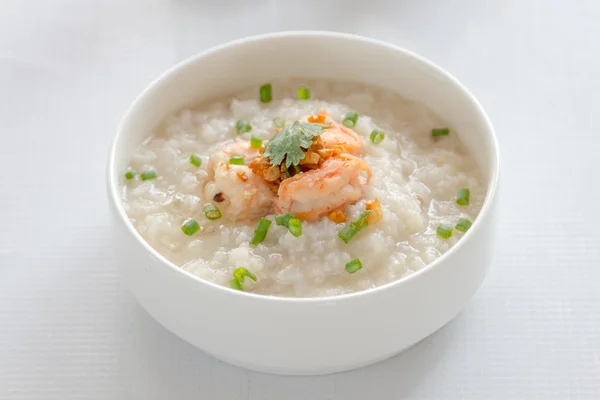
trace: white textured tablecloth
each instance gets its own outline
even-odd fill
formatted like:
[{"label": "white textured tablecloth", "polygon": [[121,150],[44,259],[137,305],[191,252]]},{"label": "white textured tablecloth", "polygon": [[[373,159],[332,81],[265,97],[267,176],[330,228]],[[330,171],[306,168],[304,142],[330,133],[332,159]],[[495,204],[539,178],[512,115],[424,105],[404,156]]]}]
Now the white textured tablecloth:
[{"label": "white textured tablecloth", "polygon": [[[0,0],[0,399],[296,399],[300,400],[395,399],[600,399],[600,216],[598,178],[600,143],[600,1],[372,0],[368,1],[200,0]],[[402,354],[372,367],[337,375],[304,378],[272,376],[241,370],[213,359],[164,330],[138,306],[120,282],[109,248],[111,235],[104,184],[105,160],[118,121],[135,96],[158,74],[180,60],[216,44],[246,35],[287,29],[318,29],[351,32],[386,40],[418,52],[450,71],[471,89],[485,107],[497,129],[503,157],[502,220],[496,262],[486,282],[461,315],[437,333]]]}]

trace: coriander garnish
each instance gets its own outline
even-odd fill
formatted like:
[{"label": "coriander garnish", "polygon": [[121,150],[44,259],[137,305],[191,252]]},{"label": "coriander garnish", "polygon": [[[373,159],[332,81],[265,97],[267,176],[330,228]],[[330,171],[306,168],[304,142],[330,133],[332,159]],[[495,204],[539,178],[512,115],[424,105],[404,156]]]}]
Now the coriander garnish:
[{"label": "coriander garnish", "polygon": [[311,146],[313,138],[323,133],[323,128],[328,125],[313,123],[309,123],[296,121],[293,124],[285,126],[267,143],[264,155],[269,158],[271,165],[280,165],[285,160],[285,166],[288,168],[293,165],[297,165],[305,156],[303,150]]}]

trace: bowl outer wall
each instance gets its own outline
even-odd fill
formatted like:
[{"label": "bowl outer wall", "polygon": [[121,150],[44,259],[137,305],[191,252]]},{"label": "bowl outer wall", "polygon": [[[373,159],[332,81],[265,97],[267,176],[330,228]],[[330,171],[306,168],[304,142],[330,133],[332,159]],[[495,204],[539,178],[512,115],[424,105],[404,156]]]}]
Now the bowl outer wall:
[{"label": "bowl outer wall", "polygon": [[[419,341],[441,327],[460,311],[482,282],[492,259],[496,222],[496,192],[499,162],[498,148],[491,124],[475,99],[451,76],[427,61],[407,51],[372,40],[344,34],[305,32],[292,32],[252,37],[212,49],[178,65],[161,76],[140,95],[123,119],[110,156],[108,181],[111,209],[117,231],[115,238],[118,264],[128,285],[139,302],[155,319],[175,334],[210,354],[236,365],[269,373],[306,375],[336,372],[362,366],[388,357]],[[449,124],[476,159],[489,183],[487,198],[477,220],[457,245],[433,263],[407,278],[370,290],[342,296],[306,299],[287,299],[241,293],[196,278],[165,260],[144,241],[129,222],[121,204],[120,188],[123,183],[122,173],[132,153],[139,144],[166,115],[179,109],[250,86],[286,77],[299,77],[355,81],[391,88],[411,99],[425,103]]]}]

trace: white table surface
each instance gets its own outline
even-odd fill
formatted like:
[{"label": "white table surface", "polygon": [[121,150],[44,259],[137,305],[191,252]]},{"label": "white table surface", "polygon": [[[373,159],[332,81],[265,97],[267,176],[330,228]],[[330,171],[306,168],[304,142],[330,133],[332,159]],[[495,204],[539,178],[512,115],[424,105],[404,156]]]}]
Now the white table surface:
[{"label": "white table surface", "polygon": [[[372,0],[368,1],[200,0],[0,0],[0,399],[330,399],[600,399],[600,217],[598,177],[600,146],[600,1]],[[210,46],[246,35],[286,29],[325,29],[363,34],[407,47],[438,63],[463,81],[483,103],[496,127],[503,155],[502,220],[496,262],[483,287],[459,316],[440,331],[397,357],[370,367],[343,374],[309,378],[272,376],[238,369],[207,356],[162,328],[137,305],[120,281],[110,251],[110,230],[104,182],[106,156],[119,119],[138,92],[167,67]]]}]

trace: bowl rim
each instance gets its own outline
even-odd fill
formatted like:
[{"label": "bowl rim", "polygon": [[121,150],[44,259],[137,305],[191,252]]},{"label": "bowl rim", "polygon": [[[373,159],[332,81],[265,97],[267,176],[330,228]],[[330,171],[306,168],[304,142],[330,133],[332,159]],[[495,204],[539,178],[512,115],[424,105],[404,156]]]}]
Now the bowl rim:
[{"label": "bowl rim", "polygon": [[[321,303],[345,301],[379,293],[409,284],[415,279],[423,279],[442,264],[455,253],[480,230],[481,222],[489,212],[496,197],[500,170],[500,154],[497,136],[488,116],[474,95],[455,77],[431,61],[411,51],[384,41],[358,35],[332,31],[301,30],[275,32],[249,36],[229,41],[209,48],[179,62],[155,78],[135,99],[127,109],[119,124],[109,152],[107,174],[108,197],[118,214],[120,222],[145,250],[164,265],[193,280],[212,289],[235,296],[241,296],[250,301],[278,301],[288,303]],[[150,245],[137,231],[126,214],[115,180],[115,157],[117,145],[124,133],[124,128],[132,113],[152,90],[173,75],[204,58],[221,51],[251,43],[289,37],[293,38],[306,37],[328,37],[353,42],[360,42],[401,53],[435,71],[446,78],[471,101],[473,107],[482,117],[493,146],[492,152],[496,155],[496,161],[491,170],[485,199],[478,215],[470,228],[458,242],[438,258],[408,276],[372,288],[339,295],[316,297],[287,297],[254,293],[236,290],[201,278],[183,269],[167,259]]]}]

